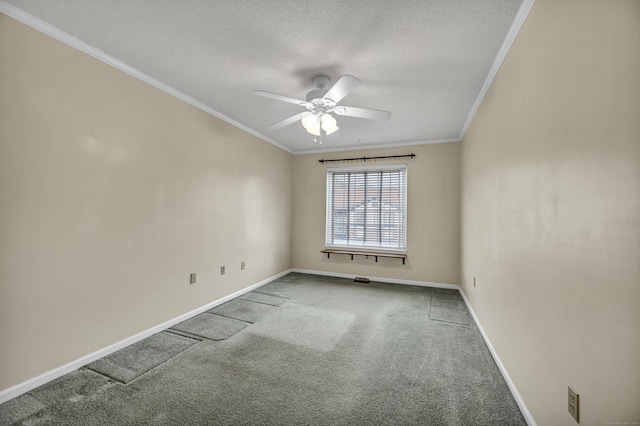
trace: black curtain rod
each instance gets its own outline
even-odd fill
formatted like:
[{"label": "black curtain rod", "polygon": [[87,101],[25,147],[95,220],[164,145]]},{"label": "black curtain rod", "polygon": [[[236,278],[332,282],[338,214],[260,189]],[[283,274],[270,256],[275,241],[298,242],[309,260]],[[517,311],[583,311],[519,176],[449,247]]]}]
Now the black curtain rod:
[{"label": "black curtain rod", "polygon": [[343,162],[354,161],[362,161],[366,162],[367,161],[387,159],[411,158],[414,158],[416,155],[412,153],[411,154],[401,155],[386,156],[366,157],[349,158],[339,159],[320,159],[319,162],[324,164],[325,163]]}]

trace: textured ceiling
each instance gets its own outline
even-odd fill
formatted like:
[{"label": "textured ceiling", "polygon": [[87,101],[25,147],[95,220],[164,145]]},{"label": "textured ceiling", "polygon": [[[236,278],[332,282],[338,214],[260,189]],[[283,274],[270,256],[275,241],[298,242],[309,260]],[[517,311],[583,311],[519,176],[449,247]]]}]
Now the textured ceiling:
[{"label": "textured ceiling", "polygon": [[[285,146],[291,153],[459,140],[485,89],[529,8],[533,0],[423,0],[391,2],[387,0],[321,0],[310,2],[295,0],[184,0],[178,1],[140,0],[136,1],[74,0],[10,0],[0,3],[4,11],[22,11],[82,41],[131,68],[184,94],[184,98],[270,142]],[[362,84],[341,101],[341,105],[388,110],[393,114],[389,121],[379,122],[337,115],[341,137],[318,146],[298,122],[277,131],[267,129],[271,124],[303,111],[303,107],[253,95],[254,90],[264,90],[302,99],[313,86],[310,79],[319,72],[329,75],[333,84],[341,75],[348,74],[362,79]]]}]

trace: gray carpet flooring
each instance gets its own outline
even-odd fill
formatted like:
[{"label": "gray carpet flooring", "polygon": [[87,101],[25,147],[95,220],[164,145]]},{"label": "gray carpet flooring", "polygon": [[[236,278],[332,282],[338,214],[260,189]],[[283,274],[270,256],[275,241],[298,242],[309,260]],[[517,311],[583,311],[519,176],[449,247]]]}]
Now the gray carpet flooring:
[{"label": "gray carpet flooring", "polygon": [[176,331],[187,334],[216,341],[227,339],[246,327],[247,323],[245,322],[205,312],[170,328],[170,331]]},{"label": "gray carpet flooring", "polygon": [[256,291],[244,294],[238,298],[241,300],[245,300],[253,302],[260,303],[273,306],[280,306],[288,300],[287,298],[277,296],[269,294],[262,293],[257,290]]},{"label": "gray carpet flooring", "polygon": [[238,299],[234,299],[216,307],[208,311],[207,312],[226,317],[251,323],[255,323],[276,308],[275,306]]},{"label": "gray carpet flooring", "polygon": [[163,332],[147,338],[113,354],[102,358],[86,366],[87,368],[125,384],[167,361],[179,353],[187,349],[198,342],[198,340]]},{"label": "gray carpet flooring", "polygon": [[360,284],[349,280],[294,273],[173,327],[0,405],[0,425],[33,425],[54,424],[77,425],[380,425],[527,425],[457,291],[380,283]]}]

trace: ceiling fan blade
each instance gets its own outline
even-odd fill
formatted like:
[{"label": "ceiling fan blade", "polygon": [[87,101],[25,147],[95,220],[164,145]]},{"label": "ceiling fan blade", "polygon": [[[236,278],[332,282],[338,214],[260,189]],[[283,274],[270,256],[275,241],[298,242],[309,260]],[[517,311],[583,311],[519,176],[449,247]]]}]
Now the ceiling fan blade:
[{"label": "ceiling fan blade", "polygon": [[332,111],[339,115],[356,117],[360,118],[383,121],[387,120],[392,116],[391,112],[387,111],[364,108],[344,106],[339,106]]},{"label": "ceiling fan blade", "polygon": [[325,99],[329,99],[337,103],[346,96],[352,91],[360,85],[361,81],[355,77],[348,75],[344,75],[339,79],[323,97]]},{"label": "ceiling fan blade", "polygon": [[295,115],[274,124],[268,127],[269,130],[277,130],[281,128],[291,124],[297,121],[310,114],[312,113],[308,111],[303,112]]},{"label": "ceiling fan blade", "polygon": [[304,100],[302,100],[282,95],[262,90],[257,90],[259,91],[254,91],[254,94],[260,96],[269,98],[299,105],[306,107],[308,103]]}]

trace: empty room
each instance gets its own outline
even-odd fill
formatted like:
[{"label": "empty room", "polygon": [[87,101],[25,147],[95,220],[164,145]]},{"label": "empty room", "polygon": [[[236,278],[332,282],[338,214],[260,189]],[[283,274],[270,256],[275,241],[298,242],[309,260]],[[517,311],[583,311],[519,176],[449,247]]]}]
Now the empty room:
[{"label": "empty room", "polygon": [[323,425],[639,425],[640,417],[640,0],[465,0],[301,2],[293,0],[136,1],[0,0],[0,425],[80,424]]}]

